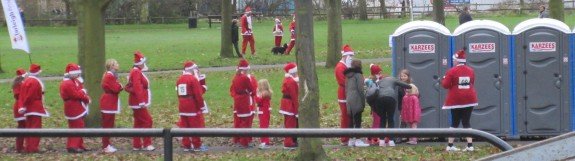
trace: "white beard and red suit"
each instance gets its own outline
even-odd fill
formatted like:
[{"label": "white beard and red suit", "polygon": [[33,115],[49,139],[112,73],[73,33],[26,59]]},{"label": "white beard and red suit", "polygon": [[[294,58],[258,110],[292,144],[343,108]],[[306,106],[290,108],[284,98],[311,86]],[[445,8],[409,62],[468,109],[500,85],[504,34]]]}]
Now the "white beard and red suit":
[{"label": "white beard and red suit", "polygon": [[[233,77],[232,84],[230,87],[230,95],[233,97],[234,103],[233,107],[235,112],[235,121],[234,128],[251,128],[251,122],[254,113],[253,109],[254,99],[256,95],[252,82],[248,76],[249,75],[239,72]],[[234,144],[237,140],[242,146],[247,147],[250,141],[251,141],[251,137],[241,137],[237,138],[234,138]],[[245,59],[240,60],[240,65],[238,65],[238,70],[245,70],[249,69],[249,65]]]},{"label": "white beard and red suit", "polygon": [[[126,86],[126,89],[129,93],[129,107],[133,109],[134,124],[133,128],[152,128],[153,124],[152,118],[148,111],[151,103],[151,91],[149,85],[149,81],[145,74],[143,73],[141,68],[136,66],[145,64],[145,59],[143,55],[138,51],[135,54],[135,63],[136,67],[131,70],[128,77],[128,81],[131,87]],[[133,148],[139,149],[144,148],[151,145],[152,141],[151,137],[133,137]]]},{"label": "white beard and red suit", "polygon": [[[102,128],[114,128],[115,120],[115,115],[120,113],[120,103],[119,94],[123,89],[123,88],[115,74],[111,71],[107,71],[103,76],[101,84],[101,88],[103,89],[103,93],[100,99],[100,107],[102,120],[101,124]],[[110,137],[102,137],[102,148],[106,148],[110,143]]]},{"label": "white beard and red suit", "polygon": [[280,47],[281,45],[282,40],[283,36],[283,26],[280,20],[279,19],[275,19],[275,24],[272,32],[274,35],[275,39],[274,43],[275,47]]},{"label": "white beard and red suit", "polygon": [[[76,79],[64,78],[60,85],[60,95],[64,103],[64,109],[65,117],[68,121],[69,129],[80,128],[85,128],[84,118],[88,113],[88,109],[87,104],[89,104],[90,100],[82,84],[79,80]],[[67,145],[67,149],[86,149],[83,144],[83,139],[80,137],[68,137]],[[74,64],[69,64],[67,68],[71,66],[78,66]],[[74,68],[74,71],[79,71],[79,68]],[[66,72],[69,74],[71,72]]]},{"label": "white beard and red suit", "polygon": [[[349,126],[349,119],[347,116],[346,94],[345,88],[346,82],[346,78],[344,73],[346,69],[350,66],[351,60],[351,58],[349,58],[344,61],[341,61],[336,64],[335,71],[334,69],[336,79],[338,86],[337,96],[340,109],[340,127],[343,128],[348,128]],[[349,55],[353,56],[355,54],[354,53],[348,45],[344,45],[342,51],[342,56],[349,56]],[[349,137],[341,137],[341,139],[340,140],[342,144],[346,144],[347,145],[348,140],[349,142]]]},{"label": "white beard and red suit", "polygon": [[[35,76],[40,73],[41,69],[39,65],[32,64],[29,71],[30,75],[23,82],[21,86],[20,92],[17,104],[18,108],[18,113],[23,114],[26,118],[26,128],[30,129],[33,128],[42,128],[42,117],[49,117],[49,113],[45,108],[43,103],[44,91],[45,89],[42,81]],[[39,152],[40,137],[25,137],[25,148],[24,152],[31,153]]]},{"label": "white beard and red suit", "polygon": [[248,43],[250,43],[250,47],[251,49],[252,55],[255,54],[255,39],[253,35],[252,26],[252,17],[247,15],[250,14],[251,14],[251,9],[250,7],[246,7],[245,13],[240,19],[241,26],[242,30],[242,34],[241,32],[243,38],[242,45],[242,54],[245,55],[246,48]]},{"label": "white beard and red suit", "polygon": [[[195,76],[188,72],[184,72],[177,81],[176,86],[178,96],[179,104],[179,114],[181,122],[180,126],[183,128],[205,128],[205,123],[202,111],[202,108],[205,106],[203,96],[203,88],[200,83]],[[183,137],[182,146],[187,149],[195,148],[199,148],[202,144],[200,137],[192,137],[190,142],[190,137]]]},{"label": "white beard and red suit", "polygon": [[[299,95],[298,91],[299,87],[298,82],[298,78],[291,75],[297,73],[296,63],[289,63],[283,68],[286,72],[286,76],[284,79],[282,86],[282,97],[280,107],[280,112],[284,117],[284,128],[298,128],[298,118],[299,104],[298,99]],[[284,137],[284,147],[297,147],[297,138],[293,137]]]}]

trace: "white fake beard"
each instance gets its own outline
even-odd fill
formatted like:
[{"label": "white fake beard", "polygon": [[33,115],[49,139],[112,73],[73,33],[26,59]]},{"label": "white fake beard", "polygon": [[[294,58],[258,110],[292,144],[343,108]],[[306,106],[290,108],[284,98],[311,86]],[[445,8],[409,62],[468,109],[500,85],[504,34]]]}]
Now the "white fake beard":
[{"label": "white fake beard", "polygon": [[345,64],[348,68],[350,68],[353,60],[353,57],[349,56],[347,59],[346,57]]},{"label": "white fake beard", "polygon": [[295,80],[293,81],[299,82],[299,77],[297,76],[293,76],[291,77]]},{"label": "white fake beard", "polygon": [[76,78],[80,83],[84,83],[84,81],[82,77],[78,77]]},{"label": "white fake beard", "polygon": [[140,70],[144,71],[148,71],[149,69],[147,65],[148,64],[144,64],[144,67]]}]

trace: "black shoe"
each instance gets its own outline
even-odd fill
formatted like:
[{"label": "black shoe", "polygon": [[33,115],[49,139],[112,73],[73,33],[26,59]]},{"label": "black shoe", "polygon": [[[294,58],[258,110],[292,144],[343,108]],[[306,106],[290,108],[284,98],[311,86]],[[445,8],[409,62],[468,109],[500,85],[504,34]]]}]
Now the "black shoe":
[{"label": "black shoe", "polygon": [[68,148],[70,149],[67,149],[68,153],[82,153],[85,151],[81,149],[72,148]]}]

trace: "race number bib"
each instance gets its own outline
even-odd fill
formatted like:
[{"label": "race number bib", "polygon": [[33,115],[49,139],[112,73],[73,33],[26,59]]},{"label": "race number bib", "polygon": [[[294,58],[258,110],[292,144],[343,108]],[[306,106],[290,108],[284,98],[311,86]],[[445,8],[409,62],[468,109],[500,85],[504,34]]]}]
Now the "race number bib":
[{"label": "race number bib", "polygon": [[183,96],[187,95],[187,91],[186,84],[179,84],[177,87],[178,94],[179,96]]},{"label": "race number bib", "polygon": [[469,89],[470,87],[470,77],[459,77],[458,84],[458,88],[461,89]]}]

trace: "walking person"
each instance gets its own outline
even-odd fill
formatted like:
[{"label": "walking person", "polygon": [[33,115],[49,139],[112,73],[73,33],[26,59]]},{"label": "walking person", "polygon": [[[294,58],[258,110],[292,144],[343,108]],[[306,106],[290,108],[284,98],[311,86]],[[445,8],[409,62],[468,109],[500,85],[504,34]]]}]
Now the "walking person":
[{"label": "walking person", "polygon": [[[68,121],[69,129],[80,128],[85,128],[84,118],[88,113],[88,105],[90,102],[90,98],[87,94],[86,88],[84,89],[82,80],[80,79],[81,71],[80,66],[73,63],[71,63],[66,66],[66,72],[60,86],[60,95],[64,103],[64,109],[65,117]],[[67,146],[66,145],[68,153],[82,153],[89,150],[84,146],[84,143],[82,137],[68,137]]]},{"label": "walking person", "polygon": [[240,18],[242,31],[242,38],[243,36],[242,45],[242,55],[245,55],[246,51],[246,48],[249,42],[250,45],[251,53],[252,55],[256,55],[255,44],[255,39],[252,31],[253,27],[252,15],[251,6],[250,8],[249,6],[245,8],[245,12],[243,16]]},{"label": "walking person", "polygon": [[[24,81],[22,84],[17,106],[18,106],[18,113],[23,114],[26,118],[26,128],[29,129],[42,128],[42,117],[49,117],[50,115],[46,109],[44,105],[44,97],[45,87],[42,81],[37,77],[42,71],[40,65],[35,64],[31,64],[29,71],[28,77],[24,79]],[[39,149],[40,137],[25,137],[24,141],[25,143],[25,153],[36,153],[40,152]]]},{"label": "walking person", "polygon": [[[448,90],[446,99],[442,109],[449,110],[451,111],[452,123],[450,128],[457,128],[461,123],[464,128],[471,128],[470,119],[474,107],[478,105],[477,95],[474,87],[475,79],[474,70],[470,67],[466,65],[466,55],[464,50],[458,50],[453,56],[453,62],[456,66],[448,70],[442,80],[442,87]],[[459,151],[460,149],[453,145],[454,139],[453,137],[448,137],[448,146],[446,147],[446,151]],[[474,151],[471,137],[467,137],[467,146],[463,151]]]},{"label": "walking person", "polygon": [[[105,67],[107,71],[104,74],[102,79],[101,86],[104,92],[100,98],[100,108],[102,120],[101,124],[102,128],[114,128],[115,124],[115,119],[116,115],[120,113],[121,109],[119,94],[123,89],[123,85],[119,82],[118,77],[119,63],[114,59],[108,59],[106,62]],[[113,153],[118,150],[112,145],[110,141],[110,137],[102,137],[102,148],[105,153]]]},{"label": "walking person", "polygon": [[292,20],[292,21],[289,26],[290,31],[291,35],[291,38],[287,48],[284,54],[289,55],[291,51],[295,45],[296,41],[296,18],[294,13]]},{"label": "walking person", "polygon": [[[358,129],[362,127],[361,126],[362,118],[361,120],[362,113],[365,107],[365,99],[366,99],[364,91],[364,77],[363,77],[361,61],[359,60],[353,60],[352,63],[351,68],[345,69],[344,73],[346,77],[346,98],[347,116],[349,121],[349,128],[354,128]],[[370,145],[365,143],[360,139],[350,138],[348,142],[348,146],[353,147],[353,146],[360,147],[366,147]]]},{"label": "walking person", "polygon": [[[258,81],[257,96],[256,102],[258,107],[258,111],[259,127],[262,128],[269,128],[270,122],[271,113],[272,109],[271,104],[271,97],[273,93],[270,86],[269,81],[266,79],[262,79]],[[265,149],[269,148],[270,142],[270,141],[269,137],[262,137],[261,136],[260,141],[259,149]]]},{"label": "walking person", "polygon": [[[18,68],[16,72],[16,76],[13,81],[12,88],[13,96],[15,100],[14,104],[13,105],[13,111],[14,119],[17,123],[17,128],[20,129],[26,128],[26,117],[22,114],[18,112],[18,100],[20,96],[23,81],[26,79],[27,75],[26,71],[24,69]],[[15,146],[17,153],[21,153],[24,152],[24,137],[16,137],[16,146]]]},{"label": "walking person", "polygon": [[[129,93],[129,106],[133,111],[134,124],[133,128],[152,128],[153,124],[152,118],[148,110],[151,104],[151,92],[149,79],[147,77],[143,72],[149,71],[146,62],[147,60],[144,56],[139,50],[134,53],[134,66],[130,73],[128,77],[128,83],[125,90]],[[133,141],[132,145],[134,151],[152,151],[156,148],[152,145],[152,141],[151,137],[133,137]]]},{"label": "walking person", "polygon": [[[284,128],[298,128],[298,122],[299,100],[298,102],[299,95],[298,90],[299,92],[299,88],[298,81],[299,83],[299,78],[297,74],[297,64],[293,63],[287,63],[284,67],[285,77],[282,86],[282,96],[279,113],[284,116]],[[293,137],[284,137],[284,149],[292,150],[297,147],[297,138]]]}]

